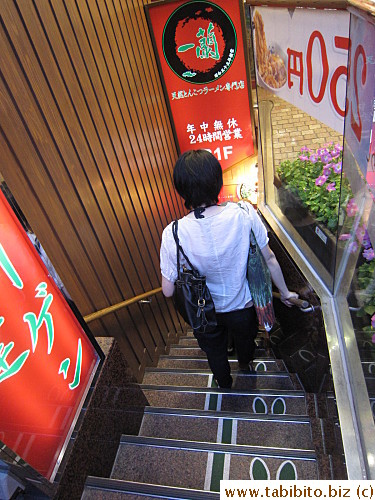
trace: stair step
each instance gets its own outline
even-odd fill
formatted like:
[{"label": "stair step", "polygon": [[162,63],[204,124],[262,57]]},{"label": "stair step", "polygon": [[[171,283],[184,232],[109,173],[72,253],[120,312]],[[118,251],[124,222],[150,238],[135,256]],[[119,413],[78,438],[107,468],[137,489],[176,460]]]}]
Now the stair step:
[{"label": "stair step", "polygon": [[375,361],[362,361],[362,366],[364,373],[365,376],[371,375],[375,375]]},{"label": "stair step", "polygon": [[370,397],[373,397],[375,394],[375,379],[374,375],[369,375],[371,376],[365,376],[365,381],[367,389],[367,391]]},{"label": "stair step", "polygon": [[141,483],[110,478],[104,478],[89,476],[86,481],[84,491],[81,500],[115,500],[122,499],[143,500],[159,498],[159,499],[198,500],[219,500],[220,496],[218,493],[195,490],[157,485],[145,483]]},{"label": "stair step", "polygon": [[158,386],[141,384],[141,388],[150,406],[172,408],[185,408],[201,410],[217,410],[233,412],[241,412],[269,414],[302,415],[307,415],[305,395],[304,391],[290,391],[265,389],[261,390],[245,391],[234,389],[229,390],[208,388],[197,388],[178,386]]},{"label": "stair step", "polygon": [[[183,356],[202,357],[206,358],[206,354],[199,347],[187,346],[180,346],[179,344],[170,347],[169,354],[173,356]],[[268,357],[267,349],[257,348],[255,350],[255,357]],[[273,359],[273,357],[269,359]]]},{"label": "stair step", "polygon": [[375,422],[375,397],[371,396],[370,397],[370,404],[372,411],[374,419]]},{"label": "stair step", "polygon": [[338,418],[338,413],[337,409],[336,398],[334,392],[327,392],[326,404],[327,408],[327,415],[332,418]]},{"label": "stair step", "polygon": [[[179,356],[163,355],[159,357],[158,367],[161,368],[196,369],[208,368],[208,362],[206,358],[195,358],[188,356]],[[285,372],[286,370],[285,365],[281,362],[272,359],[260,357],[254,360],[254,367],[256,371],[280,371],[280,366]],[[232,370],[238,369],[238,363],[236,359],[228,359]]]},{"label": "stair step", "polygon": [[179,344],[171,344],[171,347],[184,346],[198,346],[198,342],[196,338],[191,336],[186,336],[184,337],[180,337],[178,343]]},{"label": "stair step", "polygon": [[[209,369],[195,370],[187,369],[183,371],[179,371],[174,369],[161,368],[146,369],[144,374],[143,383],[149,385],[163,385],[201,387],[211,387],[213,378],[212,373]],[[288,373],[282,372],[264,372],[250,373],[232,372],[233,382],[233,389],[250,390],[268,388],[276,390],[280,389],[287,390],[291,390],[294,388],[293,383]]]},{"label": "stair step", "polygon": [[313,450],[310,421],[305,417],[293,417],[281,415],[251,415],[244,413],[188,410],[146,407],[139,434],[143,436],[165,438],[190,441],[221,442],[262,447],[286,448],[304,450]]},{"label": "stair step", "polygon": [[[170,347],[194,347],[194,346],[198,347],[198,343],[197,339],[193,336],[189,336],[185,335],[187,336],[179,337],[178,341],[179,342],[175,344],[171,344]],[[261,342],[260,338],[256,339],[256,342]]]},{"label": "stair step", "polygon": [[179,338],[189,337],[191,337],[195,338],[194,335],[193,330],[190,328],[186,330],[185,335],[183,335]]},{"label": "stair step", "polygon": [[169,355],[176,356],[185,356],[202,357],[206,357],[206,354],[197,346],[190,346],[170,345]]},{"label": "stair step", "polygon": [[[121,439],[111,478],[156,484],[162,484],[168,486],[218,491],[220,487],[220,479],[238,480],[245,479],[264,479],[264,473],[271,479],[279,479],[279,473],[286,479],[319,479],[317,463],[315,453],[308,451],[240,446],[230,444],[202,443],[156,438],[123,435]],[[160,464],[168,464],[168,467],[160,467]]]}]

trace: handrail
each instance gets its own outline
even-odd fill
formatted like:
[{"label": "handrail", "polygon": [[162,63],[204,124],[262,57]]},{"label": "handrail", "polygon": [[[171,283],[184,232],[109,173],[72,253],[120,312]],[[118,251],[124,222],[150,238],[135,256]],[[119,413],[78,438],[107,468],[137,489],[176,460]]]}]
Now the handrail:
[{"label": "handrail", "polygon": [[152,290],[139,295],[108,307],[87,315],[83,318],[86,323],[102,317],[125,307],[127,307],[144,299],[152,296],[162,291],[162,287],[159,287]]},{"label": "handrail", "polygon": [[[302,310],[305,310],[310,308],[311,306],[308,301],[304,300],[305,299],[293,298],[289,298],[288,300],[294,305],[298,307]],[[281,294],[277,292],[273,292],[273,297],[276,298],[280,299],[281,298]]]},{"label": "handrail", "polygon": [[[108,307],[87,315],[83,317],[84,321],[87,323],[100,318],[106,315],[133,304],[152,296],[162,291],[162,287],[159,287],[152,290],[139,295]],[[290,299],[295,305],[303,310],[309,307],[309,302],[299,299]],[[280,294],[273,292],[273,296],[276,298],[280,298]]]}]

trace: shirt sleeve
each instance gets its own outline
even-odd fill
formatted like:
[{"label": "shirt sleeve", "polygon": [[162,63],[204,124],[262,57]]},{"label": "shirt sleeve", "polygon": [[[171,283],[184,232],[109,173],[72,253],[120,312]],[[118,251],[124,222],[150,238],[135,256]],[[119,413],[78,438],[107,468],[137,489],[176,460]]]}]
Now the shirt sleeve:
[{"label": "shirt sleeve", "polygon": [[160,251],[160,264],[161,272],[162,276],[169,280],[169,281],[174,282],[177,278],[177,263],[176,248],[176,244],[173,237],[172,230],[172,224],[169,224],[163,231],[162,235],[162,239]]}]

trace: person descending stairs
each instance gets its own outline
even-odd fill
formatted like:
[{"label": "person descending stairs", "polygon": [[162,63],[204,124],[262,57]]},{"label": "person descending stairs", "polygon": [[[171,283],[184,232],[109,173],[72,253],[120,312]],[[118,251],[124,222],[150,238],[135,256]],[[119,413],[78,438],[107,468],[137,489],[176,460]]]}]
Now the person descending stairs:
[{"label": "person descending stairs", "polygon": [[234,356],[230,360],[234,382],[232,389],[219,389],[215,383],[204,352],[200,349],[191,331],[187,331],[177,344],[170,347],[169,354],[161,356],[157,367],[147,368],[140,388],[148,401],[138,436],[122,435],[110,478],[88,477],[82,497],[83,500],[124,498],[141,499],[153,498],[180,499],[219,499],[220,479],[239,480],[294,480],[335,479],[321,432],[321,422],[314,410],[313,396],[305,393],[297,375],[288,372],[283,361],[275,358],[271,350],[257,346],[253,372],[245,373],[239,370]]}]

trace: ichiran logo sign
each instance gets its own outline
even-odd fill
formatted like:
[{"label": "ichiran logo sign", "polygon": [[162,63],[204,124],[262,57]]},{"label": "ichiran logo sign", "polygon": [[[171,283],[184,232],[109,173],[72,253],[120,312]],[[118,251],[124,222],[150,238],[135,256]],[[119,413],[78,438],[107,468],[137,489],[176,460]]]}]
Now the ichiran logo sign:
[{"label": "ichiran logo sign", "polygon": [[192,1],[181,6],[174,11],[169,18],[164,28],[162,42],[165,59],[174,73],[183,80],[196,84],[206,84],[214,81],[221,77],[231,66],[235,58],[237,47],[236,31],[231,20],[225,12],[215,4],[204,1]]}]

